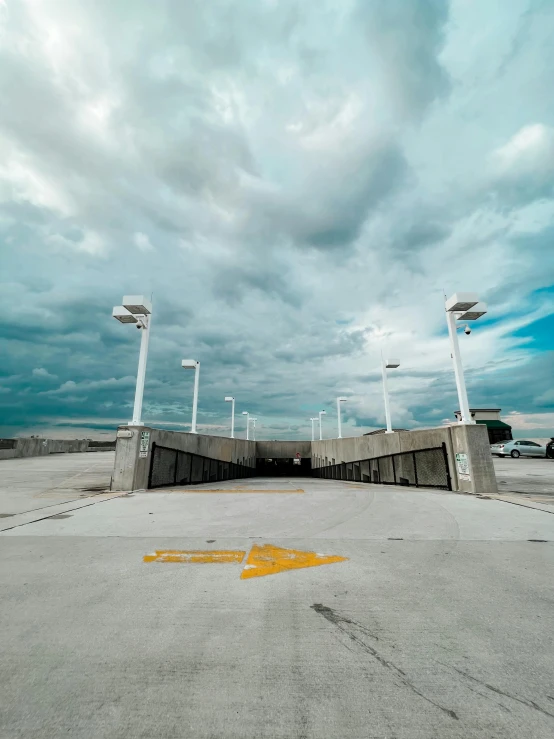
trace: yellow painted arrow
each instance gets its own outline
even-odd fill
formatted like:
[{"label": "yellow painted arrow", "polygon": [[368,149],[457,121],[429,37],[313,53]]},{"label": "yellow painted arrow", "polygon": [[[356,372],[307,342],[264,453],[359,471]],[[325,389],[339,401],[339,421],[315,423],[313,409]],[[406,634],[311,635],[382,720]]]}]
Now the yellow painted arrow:
[{"label": "yellow painted arrow", "polygon": [[253,545],[244,568],[241,574],[241,579],[265,576],[288,570],[311,567],[344,561],[348,558],[335,555],[325,555],[298,550],[281,548],[268,544],[264,545]]},{"label": "yellow painted arrow", "polygon": [[[347,560],[347,558],[335,555],[326,555],[298,550],[282,548],[268,544],[253,546],[249,554],[244,568],[241,574],[241,579],[260,577],[290,570],[330,564]],[[211,563],[238,563],[242,562],[246,552],[239,550],[158,550],[143,557],[143,562],[188,563],[196,564]]]}]

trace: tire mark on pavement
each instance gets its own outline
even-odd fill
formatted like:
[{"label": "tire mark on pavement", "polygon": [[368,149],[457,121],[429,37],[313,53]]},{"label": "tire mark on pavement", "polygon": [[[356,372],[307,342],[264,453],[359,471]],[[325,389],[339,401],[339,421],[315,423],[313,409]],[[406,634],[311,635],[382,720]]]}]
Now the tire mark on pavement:
[{"label": "tire mark on pavement", "polygon": [[371,646],[361,639],[355,632],[356,628],[368,637],[378,640],[370,631],[360,624],[338,613],[329,607],[317,603],[310,606],[313,610],[335,626],[360,648],[379,662],[384,667],[395,675],[400,682],[414,693],[432,705],[439,709],[451,718],[455,720],[459,720],[458,715],[452,710],[440,705],[425,695],[411,682],[403,671],[393,663],[387,660],[381,655]]},{"label": "tire mark on pavement", "polygon": [[470,681],[478,684],[499,695],[506,697],[519,703],[529,708],[531,708],[551,718],[554,718],[554,714],[551,713],[544,709],[535,702],[531,700],[521,698],[505,692],[483,681],[478,679],[467,673],[451,665],[444,665],[443,663],[439,663],[448,668],[452,669],[456,672]]},{"label": "tire mark on pavement", "polygon": [[[47,508],[59,506],[64,505],[83,500],[93,497],[97,497],[103,493],[97,494],[81,495],[76,498],[72,498],[68,500],[55,502],[44,506],[41,506],[23,511],[19,511],[9,515],[21,515],[28,514],[47,509]],[[105,494],[111,494],[110,492]]]},{"label": "tire mark on pavement", "polygon": [[[325,528],[319,528],[315,531],[310,531],[304,535],[310,538],[318,537],[321,533],[322,534],[340,526],[361,515],[375,502],[376,491],[370,489],[366,491],[372,494],[366,498],[360,498],[361,506],[355,510],[347,511],[345,516],[344,510],[339,513],[337,518],[331,523],[325,526]],[[355,497],[353,501],[357,502],[359,498]]]},{"label": "tire mark on pavement", "polygon": [[[66,514],[77,510],[113,500],[121,497],[125,497],[127,493],[123,493],[117,496],[117,494],[109,498],[104,498],[101,500],[94,500],[93,502],[89,503],[62,511],[61,514]],[[60,514],[49,514],[51,515],[42,516],[26,522],[16,524],[6,528],[0,529],[0,534],[13,529],[33,524],[43,520],[54,518]],[[61,506],[65,504],[57,504]],[[25,515],[23,514],[15,514],[18,515]]]}]

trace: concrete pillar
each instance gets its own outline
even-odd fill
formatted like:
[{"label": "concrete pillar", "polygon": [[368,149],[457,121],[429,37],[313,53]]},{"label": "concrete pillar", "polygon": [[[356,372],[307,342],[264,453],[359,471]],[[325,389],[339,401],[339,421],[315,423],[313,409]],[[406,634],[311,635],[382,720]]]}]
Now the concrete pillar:
[{"label": "concrete pillar", "polygon": [[[486,426],[479,424],[459,424],[450,427],[458,487],[459,491],[471,493],[496,494],[498,490],[488,434]],[[456,488],[453,479],[453,488]]]},{"label": "concrete pillar", "polygon": [[[150,464],[152,428],[142,426],[123,426],[118,428],[116,439],[116,447],[114,467],[111,485],[111,491],[124,491],[143,490],[147,489]],[[141,440],[143,449],[141,453]]]}]

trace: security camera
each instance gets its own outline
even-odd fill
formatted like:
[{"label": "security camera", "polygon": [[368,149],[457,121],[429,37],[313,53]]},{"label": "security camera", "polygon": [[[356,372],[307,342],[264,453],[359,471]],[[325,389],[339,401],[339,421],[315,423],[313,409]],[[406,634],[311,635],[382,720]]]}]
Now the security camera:
[{"label": "security camera", "polygon": [[471,333],[471,329],[467,324],[463,332],[467,335],[470,335]]},{"label": "security camera", "polygon": [[142,327],[142,326],[141,322],[137,322],[136,324],[136,328],[140,330]]}]

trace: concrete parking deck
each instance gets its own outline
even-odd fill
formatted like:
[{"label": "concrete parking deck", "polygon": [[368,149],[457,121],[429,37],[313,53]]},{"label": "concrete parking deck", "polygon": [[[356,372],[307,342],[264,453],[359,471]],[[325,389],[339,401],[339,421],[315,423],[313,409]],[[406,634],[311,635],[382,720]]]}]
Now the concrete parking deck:
[{"label": "concrete parking deck", "polygon": [[[109,498],[86,498],[87,507],[75,509],[75,501],[62,504],[55,518],[28,521],[30,483],[22,494],[21,514],[0,521],[1,568],[0,736],[4,737],[147,738],[384,738],[550,737],[554,728],[554,628],[554,514],[467,495],[313,479],[257,478]],[[326,565],[316,554],[342,559]]]},{"label": "concrete parking deck", "polygon": [[541,496],[554,499],[554,460],[543,458],[523,458],[515,459],[507,458],[494,458],[494,464],[499,493],[512,492],[534,497]]},{"label": "concrete parking deck", "polygon": [[77,453],[5,460],[0,460],[0,516],[10,515],[42,509],[50,505],[77,500],[108,490],[114,461],[114,451],[113,452]]}]

